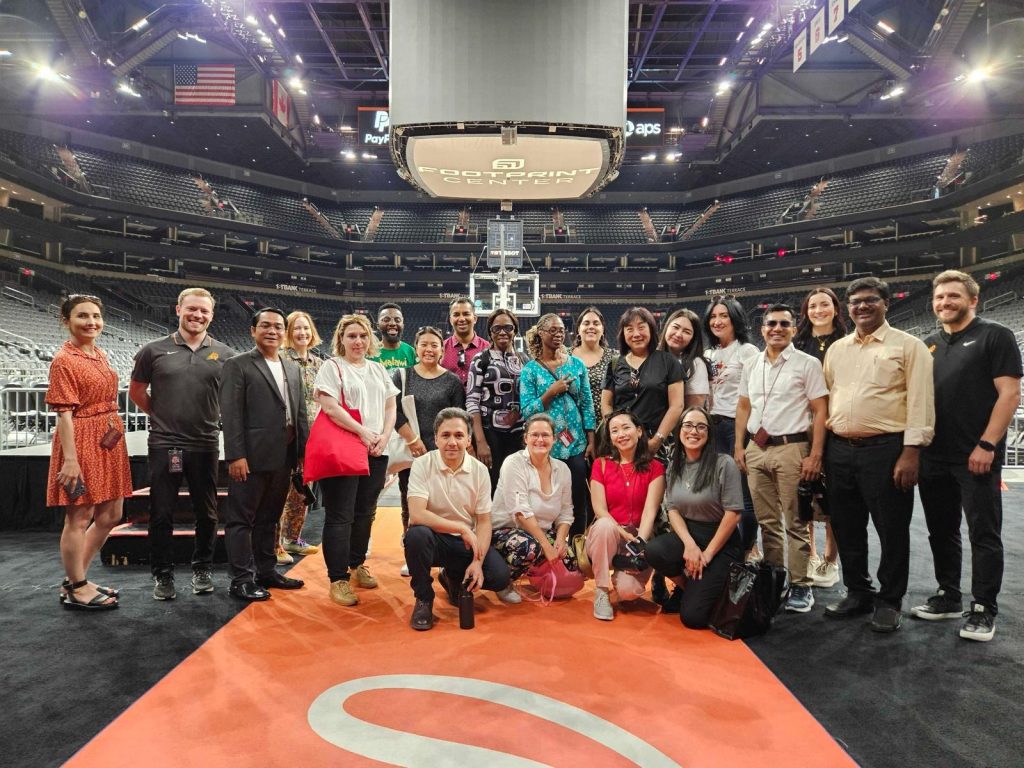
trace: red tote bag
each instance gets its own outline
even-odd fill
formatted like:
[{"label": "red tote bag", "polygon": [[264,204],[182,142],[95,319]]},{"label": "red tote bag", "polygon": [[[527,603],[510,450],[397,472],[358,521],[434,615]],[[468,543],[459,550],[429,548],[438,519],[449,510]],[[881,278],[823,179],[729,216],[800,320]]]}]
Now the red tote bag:
[{"label": "red tote bag", "polygon": [[[321,409],[311,427],[306,446],[303,467],[303,480],[307,483],[329,477],[369,475],[368,450],[358,435],[338,425]],[[360,412],[356,409],[349,408],[345,402],[342,372],[336,360],[330,360],[338,368],[340,404],[349,415],[359,423],[363,423]]]}]

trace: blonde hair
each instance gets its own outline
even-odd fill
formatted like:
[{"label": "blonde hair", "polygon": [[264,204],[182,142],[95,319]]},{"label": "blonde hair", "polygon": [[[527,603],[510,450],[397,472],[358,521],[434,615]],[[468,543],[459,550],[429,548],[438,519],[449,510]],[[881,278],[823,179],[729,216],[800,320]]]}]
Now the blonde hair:
[{"label": "blonde hair", "polygon": [[964,272],[956,270],[946,270],[937,275],[932,282],[933,289],[943,284],[950,282],[959,282],[963,284],[967,291],[969,298],[973,299],[978,297],[980,293],[980,286],[973,277]]},{"label": "blonde hair", "polygon": [[184,289],[180,292],[177,301],[177,306],[181,306],[185,299],[190,296],[195,296],[210,299],[212,307],[215,307],[216,302],[212,294],[206,289],[199,287],[192,287]]},{"label": "blonde hair", "polygon": [[309,324],[311,332],[311,340],[309,344],[310,348],[317,347],[323,342],[319,335],[312,317],[306,311],[297,310],[292,312],[287,316],[286,335],[285,339],[281,346],[284,349],[294,348],[292,336],[294,328],[294,322],[301,318],[305,318]]},{"label": "blonde hair", "polygon": [[345,351],[342,339],[345,328],[353,324],[359,325],[366,331],[368,338],[367,358],[378,357],[381,348],[380,343],[374,334],[369,319],[362,314],[349,314],[342,317],[339,321],[334,332],[332,344],[332,349],[335,356],[344,357]]}]

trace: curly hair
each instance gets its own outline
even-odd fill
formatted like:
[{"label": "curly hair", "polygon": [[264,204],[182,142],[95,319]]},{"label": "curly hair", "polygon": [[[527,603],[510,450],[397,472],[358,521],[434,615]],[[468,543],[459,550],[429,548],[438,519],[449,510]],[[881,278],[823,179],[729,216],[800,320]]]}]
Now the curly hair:
[{"label": "curly hair", "polygon": [[559,320],[558,314],[552,313],[548,313],[539,317],[535,325],[526,331],[524,336],[528,350],[532,358],[540,360],[542,348],[542,341],[540,335],[540,331],[547,330],[553,320]]}]

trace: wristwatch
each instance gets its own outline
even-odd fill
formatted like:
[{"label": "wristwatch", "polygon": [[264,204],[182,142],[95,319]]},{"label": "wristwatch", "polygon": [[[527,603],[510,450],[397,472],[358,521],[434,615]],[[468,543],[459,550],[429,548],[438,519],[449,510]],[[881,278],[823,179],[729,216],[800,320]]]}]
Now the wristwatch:
[{"label": "wristwatch", "polygon": [[659,441],[664,442],[666,438],[666,436],[659,432],[655,432],[653,437],[657,438]]},{"label": "wristwatch", "polygon": [[997,449],[992,443],[984,440],[979,440],[977,443],[978,447],[979,447],[986,451],[993,452]]}]

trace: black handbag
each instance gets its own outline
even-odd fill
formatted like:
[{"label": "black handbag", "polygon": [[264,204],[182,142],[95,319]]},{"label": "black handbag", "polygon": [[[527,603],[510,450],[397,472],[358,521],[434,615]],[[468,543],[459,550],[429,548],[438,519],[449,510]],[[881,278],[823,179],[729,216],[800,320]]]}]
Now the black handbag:
[{"label": "black handbag", "polygon": [[790,591],[786,569],[765,564],[749,564],[736,562],[731,565],[727,581],[712,613],[709,626],[716,634],[731,640],[753,637],[767,632],[777,612]]}]

